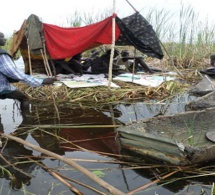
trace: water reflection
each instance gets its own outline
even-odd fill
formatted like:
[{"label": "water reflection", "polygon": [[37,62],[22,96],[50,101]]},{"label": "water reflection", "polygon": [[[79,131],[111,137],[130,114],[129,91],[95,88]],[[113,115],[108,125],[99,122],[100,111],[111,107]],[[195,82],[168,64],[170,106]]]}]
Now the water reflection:
[{"label": "water reflection", "polygon": [[75,124],[94,124],[92,123],[101,124],[109,124],[116,123],[121,124],[126,124],[131,122],[140,120],[144,118],[148,118],[159,115],[171,115],[186,111],[185,110],[185,105],[192,100],[196,99],[196,97],[185,94],[181,94],[174,98],[165,102],[154,102],[148,103],[140,102],[129,104],[121,104],[98,107],[96,108],[84,107],[77,105],[71,105],[65,104],[60,105],[56,108],[53,104],[36,103],[32,104],[31,112],[29,116],[25,118],[20,114],[19,102],[12,100],[0,100],[0,116],[3,121],[4,130],[9,131],[16,130],[16,127],[20,125],[25,120],[24,123],[35,124],[57,124],[59,123],[64,124],[68,123]]},{"label": "water reflection", "polygon": [[149,118],[160,115],[173,115],[178,113],[185,112],[185,105],[196,98],[195,96],[191,96],[187,94],[179,94],[179,95],[171,99],[164,102],[153,102],[147,103],[141,102],[130,104],[119,104],[115,106],[113,108],[122,114],[116,118],[123,123],[126,124],[140,120],[145,118]]},{"label": "water reflection", "polygon": [[[149,159],[143,159],[128,152],[121,148],[116,138],[116,131],[117,125],[125,124],[145,118],[156,116],[162,114],[173,114],[184,111],[184,105],[194,98],[187,96],[181,96],[169,101],[167,105],[163,102],[159,104],[150,104],[138,103],[128,104],[108,105],[97,107],[88,107],[81,105],[76,105],[62,104],[58,105],[39,103],[32,103],[31,112],[28,116],[22,116],[19,111],[19,105],[15,102],[0,102],[1,109],[0,118],[1,116],[0,130],[8,134],[10,133],[43,148],[64,156],[81,160],[82,159],[86,160],[79,163],[90,170],[102,170],[105,174],[103,179],[122,191],[127,192],[153,181],[161,175],[169,170],[169,167],[137,169],[130,168],[125,162],[139,162],[138,166],[152,164],[160,164],[157,162],[149,161]],[[38,163],[53,169],[63,174],[68,177],[72,177],[98,189],[104,192],[104,189],[91,181],[80,173],[75,171],[57,160],[48,158],[45,155],[27,148],[22,145],[10,140],[2,140],[0,160],[1,165],[10,171],[11,175],[2,171],[0,182],[4,178],[8,180],[8,185],[15,190],[22,189],[24,183],[26,189],[32,193],[39,194],[48,194],[50,188],[56,183],[61,183],[50,176],[48,171],[44,169]],[[203,189],[209,193],[210,189],[208,186],[213,183],[208,181],[196,179],[187,179],[162,186],[155,184],[145,192],[144,190],[144,195],[157,193],[166,195],[175,193],[182,194],[186,192],[199,194],[200,188]],[[63,191],[67,194],[71,194],[71,191],[65,190],[65,186],[61,185],[56,185],[53,190],[53,194],[58,194]],[[85,194],[97,194],[84,187],[74,184],[79,190]],[[111,161],[116,163],[103,163],[87,162],[86,159],[97,161]],[[183,176],[179,175],[174,175],[169,179],[176,179]],[[3,192],[7,192],[8,188],[5,184]],[[201,187],[196,187],[197,183]],[[117,162],[122,160],[124,163]],[[41,186],[39,188],[34,186]]]},{"label": "water reflection", "polygon": [[13,132],[22,122],[23,118],[20,111],[19,106],[19,102],[12,100],[6,99],[8,100],[0,100],[0,110],[1,126],[3,126],[4,130],[4,132],[9,133]]},{"label": "water reflection", "polygon": [[[17,143],[17,142],[2,138],[1,141],[0,161],[1,169],[0,176],[1,178],[5,178],[9,181],[9,185],[11,189],[16,191],[17,190],[21,189],[23,184],[30,186],[30,181],[32,178],[31,172],[35,169],[36,165],[35,163],[29,162],[28,158],[19,158],[22,156],[28,156],[33,154],[33,151],[28,149],[24,147],[24,145]],[[11,128],[14,125],[5,125],[5,124],[9,124],[11,117],[10,119],[7,115],[8,120],[6,123],[5,121],[3,126],[2,117],[4,120],[5,114],[5,112],[1,112],[0,119],[0,132],[3,133],[5,129],[8,130],[8,126]],[[8,112],[12,111],[13,115],[13,120],[12,120],[15,125],[14,128],[18,128],[17,123],[18,125],[17,121],[14,116],[14,110],[9,109]],[[27,134],[22,134],[17,137],[24,139],[28,138],[27,137]],[[19,117],[21,116],[19,115],[15,115]],[[16,134],[16,131],[12,132]],[[1,111],[4,110],[3,108]]]},{"label": "water reflection", "polygon": [[[0,163],[2,167],[6,167],[0,172],[0,177],[2,178],[3,177],[10,181],[9,184],[12,189],[15,190],[21,189],[22,185],[22,184],[29,185],[30,185],[30,181],[33,176],[31,175],[32,169],[33,171],[36,166],[36,164],[31,162],[27,162],[30,161],[26,158],[23,158],[19,159],[20,156],[27,156],[32,155],[33,151],[26,149],[23,145],[19,144],[16,142],[8,140],[2,140],[3,144],[3,148],[1,150],[0,159]],[[26,137],[27,136],[23,136],[20,138],[25,139]]]},{"label": "water reflection", "polygon": [[[8,124],[7,120],[0,120],[0,130],[6,133],[10,133],[50,151],[54,152],[61,155],[66,155],[65,153],[78,151],[85,152],[85,157],[87,152],[88,153],[92,152],[101,155],[110,156],[119,155],[119,149],[116,140],[115,125],[118,123],[113,118],[107,115],[98,109],[94,108],[86,108],[78,106],[74,107],[75,106],[70,107],[61,105],[57,108],[52,105],[36,104],[32,104],[31,112],[27,115],[17,115],[18,118],[21,118],[20,124],[17,124],[17,119],[13,120],[15,122],[9,126],[15,131],[12,131],[4,127]],[[22,188],[24,184],[30,184],[30,180],[35,177],[34,172],[42,168],[34,161],[40,161],[41,164],[48,160],[43,154],[27,149],[22,145],[10,140],[2,140],[2,148],[0,158],[1,165],[7,169],[8,173],[1,176],[9,180],[9,185],[13,189],[17,190]],[[19,106],[10,105],[15,109],[18,114],[19,111]],[[56,166],[57,160],[52,159],[50,160],[55,161],[54,166]],[[64,127],[55,127],[55,125],[61,125]],[[108,110],[108,106],[101,109]],[[51,126],[47,128],[42,127],[47,125]],[[100,156],[96,157],[100,159],[104,157]],[[9,107],[8,112],[12,111]],[[5,115],[2,111],[1,116]],[[69,128],[68,126],[73,126],[77,126]],[[48,167],[51,164],[49,160]],[[28,187],[31,188],[32,184]]]}]

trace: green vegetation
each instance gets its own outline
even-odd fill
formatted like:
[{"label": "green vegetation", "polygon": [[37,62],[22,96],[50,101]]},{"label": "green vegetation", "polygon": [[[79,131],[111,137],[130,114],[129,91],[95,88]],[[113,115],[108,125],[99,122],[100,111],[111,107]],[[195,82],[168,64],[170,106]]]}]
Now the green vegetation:
[{"label": "green vegetation", "polygon": [[[182,3],[179,13],[173,13],[167,10],[163,9],[159,10],[154,8],[147,11],[145,10],[140,12],[148,21],[152,26],[163,45],[169,54],[172,58],[175,66],[179,68],[185,69],[190,68],[197,68],[208,62],[209,57],[215,52],[215,45],[214,41],[215,29],[215,24],[210,23],[206,18],[204,21],[199,20],[199,14],[190,6],[184,6]],[[72,15],[67,17],[67,26],[82,26],[94,23],[100,21],[105,18],[111,15],[111,10],[106,10],[102,12],[94,14],[90,13],[81,13],[77,11]],[[164,60],[167,65],[169,64],[168,54],[167,56],[164,50],[165,56]]]},{"label": "green vegetation", "polygon": [[[210,55],[215,52],[214,35],[215,25],[211,24],[206,20],[205,22],[198,21],[198,15],[190,6],[186,7],[182,6],[179,15],[173,14],[168,11],[151,9],[148,13],[142,13],[145,18],[151,23],[159,38],[172,58],[176,66],[182,69],[195,69],[205,65],[205,61],[208,60]],[[57,87],[51,86],[45,86],[36,88],[32,88],[24,84],[17,83],[16,85],[29,96],[31,100],[54,102],[53,109],[56,109],[56,115],[60,113],[54,103],[63,103],[68,101],[71,105],[77,103],[83,108],[85,102],[92,106],[92,102],[108,104],[121,102],[131,100],[143,100],[145,101],[155,99],[162,101],[185,89],[188,86],[175,81],[170,81],[164,83],[157,88],[134,86],[130,84],[120,83],[121,89],[114,89],[110,91],[103,87],[84,89],[69,89],[63,85],[60,91]],[[196,165],[184,167],[148,164],[143,161],[136,163],[128,162],[127,157],[125,157],[127,164],[127,169],[136,170],[140,169],[144,171],[151,171],[151,175],[157,176],[150,178],[152,181],[144,185],[142,190],[150,190],[149,185],[152,188],[157,188],[181,181],[185,181],[189,179],[206,177],[210,176],[214,178],[214,164],[202,167]],[[76,12],[71,16],[67,17],[67,22],[68,26],[78,26],[87,25],[101,20],[112,14],[106,10],[103,14],[95,14],[97,15]],[[72,142],[57,135],[54,129],[61,127],[52,125],[49,133],[45,127],[40,126],[40,131],[45,134],[51,135],[64,143],[71,144],[70,148],[76,146]],[[188,131],[187,135],[190,145],[194,144],[193,132],[194,128],[194,120],[188,124]],[[15,185],[17,181],[5,167],[0,167],[3,176],[8,175],[11,181],[11,185]],[[104,177],[107,173],[100,170],[95,170],[91,172],[99,177]],[[13,39],[9,37],[7,45],[3,48],[9,51]],[[25,185],[26,184],[22,184],[22,190],[24,194],[29,194]],[[49,194],[53,193],[53,190],[58,184],[52,184]],[[38,119],[47,120],[47,118],[42,118],[41,113],[37,115]],[[214,195],[214,183],[211,182],[211,190]],[[164,62],[168,65],[168,55],[165,56]],[[53,173],[53,169],[45,168],[49,173]],[[27,129],[22,127],[25,133],[28,133]],[[192,74],[189,78],[195,79]],[[45,114],[47,115],[47,110],[44,109]],[[40,162],[39,166],[44,167]],[[31,134],[34,130],[30,129]],[[90,128],[96,128],[94,125]],[[67,113],[62,116],[67,116]],[[191,74],[195,73],[193,70]],[[21,130],[17,132],[21,133]],[[1,187],[3,189],[3,183]],[[80,146],[78,149],[81,150]],[[49,117],[54,117],[50,115]]]},{"label": "green vegetation", "polygon": [[81,13],[77,11],[72,14],[72,15],[67,17],[66,20],[66,26],[76,27],[81,26],[85,26],[94,23],[98,22],[108,17],[112,14],[111,11],[107,10],[102,11],[104,12],[90,13],[92,12],[85,13]]},{"label": "green vegetation", "polygon": [[13,41],[13,38],[11,37],[6,37],[7,39],[6,45],[2,47],[3,49],[9,52]]},{"label": "green vegetation", "polygon": [[175,13],[173,14],[168,11],[151,9],[145,17],[152,25],[162,43],[173,59],[174,63],[179,67],[184,68],[191,68],[200,66],[204,60],[209,58],[209,56],[215,52],[214,36],[215,30],[215,25],[210,23],[206,18],[203,22],[198,19],[198,13],[190,6],[185,7],[182,3],[181,8],[179,13]]},{"label": "green vegetation", "polygon": [[193,146],[194,144],[194,125],[195,119],[192,120],[194,121],[189,121],[188,125],[187,123],[188,133],[188,142],[190,146]]},{"label": "green vegetation", "polygon": [[105,173],[99,170],[96,170],[91,172],[96,175],[98,177],[104,177],[105,175]]},{"label": "green vegetation", "polygon": [[[169,54],[173,60],[175,66],[179,68],[185,69],[190,68],[197,68],[209,63],[208,62],[210,55],[214,54],[215,50],[214,38],[215,32],[215,24],[210,23],[206,18],[204,22],[199,20],[199,14],[190,6],[185,6],[182,4],[179,12],[173,13],[169,11],[164,9],[158,10],[158,9],[142,10],[142,14],[140,10],[140,12],[149,22],[153,27],[165,49],[164,50],[165,57],[164,60],[166,66],[170,64],[169,58],[165,51],[166,50]],[[57,25],[65,27],[72,26],[72,27],[83,26],[91,24],[102,20],[112,14],[112,10],[105,10],[95,13],[83,13],[77,11],[67,17],[62,23]],[[10,37],[8,43],[5,47],[6,50],[9,50],[12,40]]]}]

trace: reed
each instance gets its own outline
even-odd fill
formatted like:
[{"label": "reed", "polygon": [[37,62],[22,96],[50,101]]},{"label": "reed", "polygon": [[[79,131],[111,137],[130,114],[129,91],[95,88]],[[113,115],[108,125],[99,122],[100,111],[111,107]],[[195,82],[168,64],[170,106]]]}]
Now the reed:
[{"label": "reed", "polygon": [[[89,169],[92,173],[99,177],[103,178],[108,171],[113,171],[118,169],[123,170],[136,170],[136,171],[140,170],[140,173],[144,172],[150,172],[151,174],[150,181],[135,189],[127,193],[128,194],[141,193],[148,192],[152,190],[155,191],[161,187],[164,187],[169,185],[173,185],[181,181],[190,181],[194,180],[194,182],[201,178],[206,178],[210,177],[212,182],[214,179],[214,167],[215,169],[214,163],[210,164],[206,164],[205,166],[198,165],[178,166],[163,164],[159,163],[159,164],[154,163],[152,164],[142,158],[140,161],[139,157],[133,156],[131,160],[127,156],[119,155],[121,156],[114,155],[114,158],[119,161],[120,161],[121,167],[105,168],[107,167],[96,169]],[[71,181],[77,183],[74,179],[65,177],[60,171],[74,171],[74,169],[70,168],[66,165],[53,169],[49,167],[45,167],[46,172],[47,171],[51,173],[57,173],[61,177],[61,181],[64,180]],[[44,133],[54,137],[58,136],[58,139],[64,142],[69,142],[69,141],[55,134],[51,128],[49,132],[49,130],[45,129],[40,129],[40,131]],[[81,159],[82,162],[90,162],[94,161],[94,162],[98,163],[97,159]],[[211,181],[212,186],[208,185],[209,189],[211,186],[211,192],[215,191],[214,190],[214,185]],[[81,151],[90,151],[84,148],[79,147],[78,149]],[[27,192],[25,186],[23,186],[23,192]],[[29,162],[36,162],[29,157]],[[52,187],[50,193],[56,185],[56,182]],[[114,163],[111,161],[107,161],[104,163]],[[102,154],[97,151],[91,151],[100,154]],[[75,161],[81,161],[76,159],[72,159]],[[25,156],[18,158],[27,158]],[[84,185],[79,182],[78,185]],[[32,130],[34,129],[29,129],[32,134]],[[40,166],[44,167],[45,166],[41,164]],[[73,144],[75,147],[75,143],[70,143]],[[87,188],[92,189],[90,186]],[[107,155],[106,153],[101,155]],[[32,157],[33,159],[36,157]],[[46,157],[47,159],[50,157]],[[15,166],[16,164],[12,164]],[[201,185],[204,186],[204,184]]]},{"label": "reed", "polygon": [[130,83],[118,82],[113,81],[121,86],[121,88],[114,88],[110,90],[106,87],[83,88],[79,88],[75,89],[69,88],[63,85],[59,87],[53,86],[43,86],[34,88],[22,83],[18,83],[14,84],[16,86],[25,93],[29,96],[30,100],[45,101],[53,101],[53,96],[56,102],[81,103],[90,104],[106,104],[123,102],[136,101],[140,101],[158,100],[160,101],[176,94],[185,90],[188,86],[187,84],[179,83],[175,81],[168,82],[164,82],[164,83],[157,87],[153,88],[149,86],[141,86]]},{"label": "reed", "polygon": [[[174,13],[169,10],[153,8],[148,8],[141,10],[142,14],[148,21],[153,27],[158,37],[172,58],[176,66],[183,69],[192,68],[201,68],[208,64],[209,56],[213,54],[215,50],[214,38],[215,30],[215,23],[209,23],[207,18],[203,21],[199,19],[199,14],[190,5],[186,6],[182,3],[179,11]],[[112,14],[111,10],[104,10],[101,12],[93,13],[89,12],[81,13],[77,11],[72,15],[66,18],[66,25],[75,27],[80,26],[88,25],[102,20]],[[166,54],[164,58],[166,66],[171,65]]]},{"label": "reed", "polygon": [[[153,8],[147,8],[139,12],[149,21],[152,26],[161,42],[174,60],[175,65],[182,69],[203,67],[208,64],[208,60],[210,55],[212,55],[215,51],[214,37],[215,33],[215,24],[209,22],[207,18],[203,21],[199,19],[199,15],[190,5],[186,6],[182,3],[179,11],[174,13],[169,10]],[[62,19],[62,23],[57,25],[65,27],[75,27],[88,25],[102,20],[108,16],[112,15],[112,10],[105,9],[96,13],[88,12],[82,12],[76,11],[71,15],[67,16],[64,22]],[[3,48],[9,51],[11,46],[12,38],[9,38],[7,45]],[[164,60],[167,67],[170,63],[168,60],[168,56],[165,54]]]},{"label": "reed", "polygon": [[[198,22],[198,15],[190,6],[186,7],[182,5],[179,15],[177,16],[168,11],[162,10],[151,10],[146,17],[146,18],[153,26],[158,36],[173,58],[176,65],[182,69],[188,70],[188,72],[185,79],[192,82],[194,78],[194,73],[193,69],[199,68],[201,66],[205,65],[204,59],[208,59],[210,54],[212,54],[215,48],[214,43],[214,32],[215,26],[210,25],[208,21],[202,22]],[[119,89],[113,89],[110,91],[105,87],[101,87],[78,89],[68,89],[65,85],[60,88],[53,86],[45,86],[36,88],[32,88],[24,84],[19,83],[15,84],[19,89],[23,91],[29,96],[31,100],[52,102],[55,101],[56,105],[61,102],[63,103],[67,102],[71,104],[81,105],[88,104],[91,106],[101,104],[106,104],[138,100],[145,101],[154,99],[162,101],[174,95],[187,89],[188,86],[175,81],[165,82],[161,85],[155,88],[149,87],[144,87],[132,84],[117,82],[122,87]],[[133,162],[127,162],[127,158],[125,162],[132,166],[126,168],[148,170],[152,172],[155,170],[159,179],[155,179],[138,190],[149,190],[150,185],[158,184],[158,187],[167,185],[178,181],[210,176],[214,178],[214,166],[204,166],[203,168],[195,167],[172,167],[174,166],[148,164],[143,161],[137,163],[137,165]],[[90,24],[100,20],[105,15],[98,15],[94,17],[89,14],[79,15],[80,13],[76,12],[73,18],[71,17],[67,18],[67,23],[71,26],[79,26],[83,24]],[[41,128],[43,132],[64,141],[66,143],[71,142],[57,135],[56,135],[54,130],[63,127],[58,125],[42,126],[38,125],[36,129],[31,129],[32,132]],[[188,130],[189,137],[193,135],[193,124],[191,124]],[[172,179],[172,176],[179,172],[183,174]],[[23,189],[24,195],[28,193],[23,185]],[[96,128],[97,126],[84,125],[87,127]],[[94,174],[102,176],[100,172],[94,172]],[[3,166],[2,171],[9,175]],[[212,183],[212,190],[214,195],[214,183]],[[62,126],[70,129],[73,126],[69,125],[70,126]],[[76,144],[71,143],[74,148],[77,148]],[[51,194],[54,187],[54,183],[49,194]],[[79,150],[84,151],[84,148],[78,147]],[[80,125],[74,128],[84,128]],[[193,140],[191,139],[189,144],[193,144]],[[24,127],[21,128],[27,133],[28,133]],[[105,125],[106,128],[110,126]],[[19,133],[24,133],[20,131]]]},{"label": "reed", "polygon": [[[174,60],[175,65],[184,70],[185,69],[193,73],[194,73],[193,69],[196,69],[203,65],[203,60],[208,58],[214,48],[213,40],[214,30],[215,26],[211,26],[207,23],[198,23],[198,13],[197,15],[191,6],[185,7],[182,3],[181,9],[178,15],[172,13],[163,9],[161,10],[152,9],[144,16],[152,25],[161,41],[164,45]],[[187,87],[183,86],[177,82],[167,82],[156,88],[138,86],[133,84],[121,83],[119,81],[120,89],[113,89],[110,91],[105,87],[100,87],[84,89],[69,89],[64,86],[60,88],[47,86],[43,86],[42,88],[31,88],[21,84],[16,85],[27,94],[33,100],[41,100],[48,101],[46,100],[67,101],[71,103],[78,102],[112,103],[116,103],[124,101],[130,101],[145,100],[143,101],[154,99],[162,100],[183,90]],[[81,13],[77,11],[71,16],[67,16],[67,26],[73,26],[73,27],[85,25],[97,22],[107,17],[111,12],[107,10],[96,14],[89,13]],[[199,77],[194,77],[193,74],[189,75],[191,73],[185,73],[185,79],[189,81],[196,78],[198,81]],[[170,63],[165,54],[164,61],[167,67]]]},{"label": "reed", "polygon": [[181,68],[197,68],[202,67],[205,63],[205,59],[208,59],[210,55],[214,53],[215,50],[214,39],[215,24],[209,22],[207,18],[202,22],[199,18],[199,14],[190,6],[186,6],[182,3],[180,8],[179,13],[171,13],[170,11],[162,9],[162,10],[153,9],[149,10],[145,17],[151,23],[159,38],[163,44],[166,48],[170,55],[174,59],[175,65]]},{"label": "reed", "polygon": [[112,15],[111,10],[104,10],[101,12],[102,11],[96,12],[93,11],[89,12],[82,12],[76,11],[71,15],[66,17],[66,21],[65,25],[71,27],[77,27],[89,25],[93,23],[99,22],[100,21]]}]

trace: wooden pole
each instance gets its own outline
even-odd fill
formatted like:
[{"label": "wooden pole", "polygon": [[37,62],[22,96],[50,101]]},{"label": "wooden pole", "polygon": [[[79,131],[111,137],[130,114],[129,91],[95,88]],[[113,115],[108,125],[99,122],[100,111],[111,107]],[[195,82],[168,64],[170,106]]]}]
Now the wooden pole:
[{"label": "wooden pole", "polygon": [[29,65],[30,75],[32,75],[33,74],[32,69],[31,58],[29,45],[27,42],[28,50]]},{"label": "wooden pole", "polygon": [[133,63],[132,72],[132,84],[134,81],[134,77],[136,65],[135,58],[136,60],[136,47],[134,50],[134,56],[133,61],[134,59]]},{"label": "wooden pole", "polygon": [[46,61],[44,56],[43,51],[44,50],[40,49],[41,55],[43,59],[44,65],[47,75],[48,76],[50,76],[50,74],[47,67]]},{"label": "wooden pole", "polygon": [[113,0],[113,11],[112,26],[112,37],[111,52],[109,66],[109,72],[108,77],[109,75],[108,79],[109,83],[108,81],[108,89],[110,89],[112,80],[112,75],[113,59],[114,55],[115,39],[115,30],[116,32],[115,27],[115,15],[114,17],[115,11],[115,0]]},{"label": "wooden pole", "polygon": [[138,12],[131,3],[127,0],[126,0],[129,5],[133,8],[136,13]]},{"label": "wooden pole", "polygon": [[47,66],[47,68],[51,77],[53,76],[51,71],[47,57],[46,46],[45,48],[45,43],[43,43],[44,56]]},{"label": "wooden pole", "polygon": [[115,195],[126,195],[123,192],[112,186],[95,175],[80,165],[75,162],[70,158],[67,158],[59,155],[55,153],[42,148],[38,146],[32,144],[20,138],[10,135],[2,133],[1,136],[15,141],[33,149],[46,155],[54,158],[60,160],[65,163],[79,171],[106,189],[111,193]]}]

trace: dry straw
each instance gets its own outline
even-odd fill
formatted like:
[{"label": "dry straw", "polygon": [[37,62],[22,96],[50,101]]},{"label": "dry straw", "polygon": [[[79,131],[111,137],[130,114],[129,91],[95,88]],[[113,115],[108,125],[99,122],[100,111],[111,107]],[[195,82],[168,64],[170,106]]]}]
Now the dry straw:
[{"label": "dry straw", "polygon": [[95,104],[100,103],[115,103],[131,101],[137,101],[162,100],[172,96],[186,89],[188,85],[180,83],[176,81],[168,81],[155,88],[148,86],[147,87],[133,84],[132,83],[116,82],[122,88],[113,88],[110,90],[106,87],[81,88],[73,89],[67,87],[63,85],[59,87],[53,86],[43,86],[34,88],[22,83],[15,84],[20,90],[24,92],[29,96],[30,100],[47,101],[65,102],[72,103],[86,103],[90,104],[95,103]]}]

